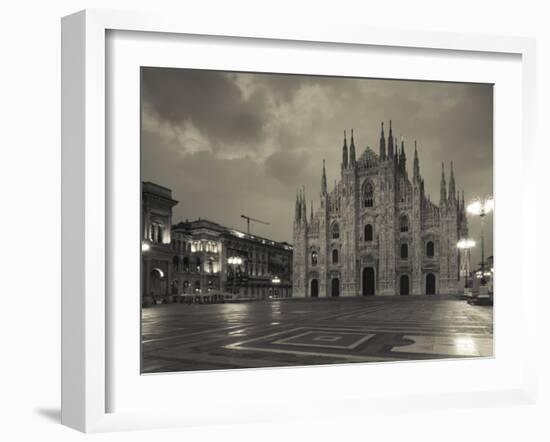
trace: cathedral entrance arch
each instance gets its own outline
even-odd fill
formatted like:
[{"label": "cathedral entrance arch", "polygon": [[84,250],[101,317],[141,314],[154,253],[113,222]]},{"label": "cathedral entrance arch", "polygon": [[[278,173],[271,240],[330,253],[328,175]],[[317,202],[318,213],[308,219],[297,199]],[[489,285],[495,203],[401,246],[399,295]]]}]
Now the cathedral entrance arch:
[{"label": "cathedral entrance arch", "polygon": [[331,295],[334,297],[338,297],[340,293],[340,283],[339,278],[333,278],[331,282]]},{"label": "cathedral entrance arch", "polygon": [[319,293],[319,284],[317,279],[313,279],[311,280],[310,289],[310,296],[313,297],[318,297]]},{"label": "cathedral entrance arch", "polygon": [[400,289],[400,295],[409,295],[409,279],[408,275],[401,275],[400,280],[400,285],[399,283]]},{"label": "cathedral entrance arch", "polygon": [[371,267],[366,267],[363,269],[362,282],[362,292],[363,296],[371,296],[375,295],[375,270]]},{"label": "cathedral entrance arch", "polygon": [[436,292],[436,279],[434,274],[429,272],[426,276],[426,294],[429,295],[434,295]]}]

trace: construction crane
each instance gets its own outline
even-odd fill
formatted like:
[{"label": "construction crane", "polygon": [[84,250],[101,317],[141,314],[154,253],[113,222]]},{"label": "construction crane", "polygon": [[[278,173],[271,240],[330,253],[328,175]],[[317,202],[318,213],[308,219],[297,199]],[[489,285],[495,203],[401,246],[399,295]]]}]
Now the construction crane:
[{"label": "construction crane", "polygon": [[247,233],[250,234],[250,221],[256,222],[259,223],[266,225],[269,225],[269,223],[264,221],[252,218],[243,214],[241,214],[241,218],[243,218],[247,220]]}]

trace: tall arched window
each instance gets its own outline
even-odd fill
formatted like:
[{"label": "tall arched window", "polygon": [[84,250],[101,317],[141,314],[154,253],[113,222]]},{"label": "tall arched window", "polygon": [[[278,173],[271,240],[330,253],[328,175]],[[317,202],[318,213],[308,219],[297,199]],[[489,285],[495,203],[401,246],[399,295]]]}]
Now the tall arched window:
[{"label": "tall arched window", "polygon": [[333,264],[337,264],[338,262],[338,250],[336,249],[335,248],[332,252],[332,262]]},{"label": "tall arched window", "polygon": [[334,239],[338,239],[340,236],[339,227],[338,223],[334,223],[332,226],[332,238]]},{"label": "tall arched window", "polygon": [[371,224],[366,224],[364,230],[364,240],[368,242],[373,241],[373,228]]},{"label": "tall arched window", "polygon": [[433,241],[428,241],[426,245],[426,255],[429,257],[433,257],[434,255],[434,245]]},{"label": "tall arched window", "polygon": [[158,243],[162,243],[163,239],[164,226],[159,222],[154,222],[151,227],[152,231],[151,238],[152,241]]},{"label": "tall arched window", "polygon": [[188,257],[184,257],[183,260],[183,270],[188,273],[190,264],[189,259]]},{"label": "tall arched window", "polygon": [[318,255],[316,251],[313,251],[311,254],[311,264],[312,266],[316,266],[318,262]]},{"label": "tall arched window", "polygon": [[199,272],[201,271],[201,261],[200,257],[197,257],[196,262],[196,271]]},{"label": "tall arched window", "polygon": [[404,214],[400,216],[399,222],[400,232],[408,232],[409,230],[409,221],[407,215]]},{"label": "tall arched window", "polygon": [[374,187],[371,181],[366,181],[363,187],[363,206],[366,207],[373,207],[374,203]]},{"label": "tall arched window", "polygon": [[401,260],[402,259],[407,259],[408,257],[408,246],[405,242],[404,244],[401,244],[400,253]]}]

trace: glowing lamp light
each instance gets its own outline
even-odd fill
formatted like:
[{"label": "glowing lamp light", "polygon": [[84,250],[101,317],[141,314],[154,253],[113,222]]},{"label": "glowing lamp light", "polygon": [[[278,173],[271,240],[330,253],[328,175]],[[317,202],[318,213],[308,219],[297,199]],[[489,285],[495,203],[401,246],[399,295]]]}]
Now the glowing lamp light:
[{"label": "glowing lamp light", "polygon": [[475,246],[476,245],[475,241],[474,241],[470,239],[461,239],[457,244],[457,248],[462,249],[469,249]]},{"label": "glowing lamp light", "polygon": [[276,284],[280,284],[281,282],[280,278],[277,276],[272,279],[272,283]]},{"label": "glowing lamp light", "polygon": [[481,202],[477,200],[468,205],[467,208],[468,213],[476,215],[478,215],[481,213],[482,207]]},{"label": "glowing lamp light", "polygon": [[142,242],[141,248],[142,252],[146,252],[150,250],[150,245],[148,243],[144,242],[143,244]]},{"label": "glowing lamp light", "polygon": [[478,198],[471,202],[467,207],[467,212],[474,215],[479,215],[483,216],[493,211],[494,209],[494,201],[492,197],[488,197],[490,198],[484,199]]},{"label": "glowing lamp light", "polygon": [[229,257],[228,259],[228,263],[231,265],[238,265],[242,264],[243,261],[242,260],[240,257]]}]

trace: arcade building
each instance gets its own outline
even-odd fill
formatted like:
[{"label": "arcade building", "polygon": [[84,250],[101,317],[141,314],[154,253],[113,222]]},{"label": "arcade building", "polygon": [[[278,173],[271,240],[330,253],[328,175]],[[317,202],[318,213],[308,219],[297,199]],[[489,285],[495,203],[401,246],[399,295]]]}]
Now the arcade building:
[{"label": "arcade building", "polygon": [[167,302],[176,301],[184,295],[197,295],[213,293],[231,294],[240,299],[259,299],[292,297],[292,246],[287,243],[275,241],[229,228],[208,220],[200,219],[172,224],[172,209],[178,202],[172,199],[170,189],[145,181],[142,185],[142,222],[143,227],[142,250],[142,293],[143,305],[148,305],[154,302]]}]

